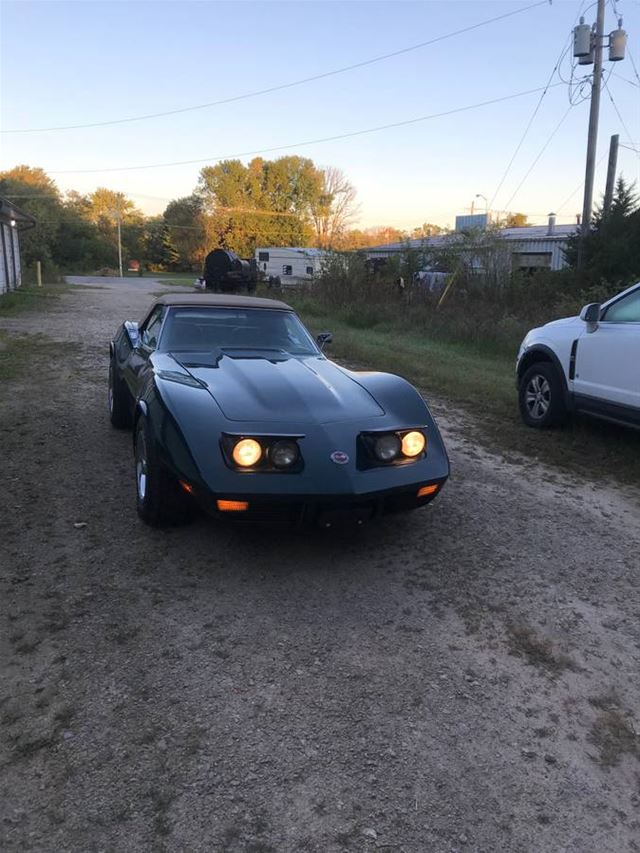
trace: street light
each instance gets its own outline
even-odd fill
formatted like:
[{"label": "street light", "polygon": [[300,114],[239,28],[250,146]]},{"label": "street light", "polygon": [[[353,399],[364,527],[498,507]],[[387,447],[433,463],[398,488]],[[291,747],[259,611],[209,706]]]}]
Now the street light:
[{"label": "street light", "polygon": [[475,198],[482,198],[485,202],[485,214],[488,214],[489,210],[488,209],[488,201],[486,197],[482,194],[478,193],[475,196]]}]

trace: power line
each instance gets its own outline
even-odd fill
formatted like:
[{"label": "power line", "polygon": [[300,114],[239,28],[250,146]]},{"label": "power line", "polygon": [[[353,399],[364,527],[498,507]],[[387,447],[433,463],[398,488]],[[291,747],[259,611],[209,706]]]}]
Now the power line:
[{"label": "power line", "polygon": [[620,122],[627,135],[627,142],[633,143],[632,136],[624,120],[616,103],[610,90],[607,82],[605,82],[605,88]]},{"label": "power line", "polygon": [[[207,157],[187,160],[129,166],[101,168],[60,170],[45,169],[50,174],[75,174],[104,173],[141,170],[198,164],[214,161],[259,155],[316,144],[351,138],[385,130],[414,124],[425,121],[461,113],[471,110],[504,102],[540,92],[542,88],[535,88],[441,112],[345,133],[287,144],[223,155],[211,155]],[[563,85],[559,82],[551,86]]]},{"label": "power line", "polygon": [[[568,203],[584,186],[584,178],[580,183],[567,197],[561,204],[561,205],[555,208],[556,212],[560,212]],[[600,158],[597,162],[596,166],[600,166],[606,157],[608,157],[608,152],[605,152]]]},{"label": "power line", "polygon": [[489,209],[491,209],[505,181],[531,127],[537,115],[555,74],[558,70],[567,49],[567,41],[565,41],[559,56],[529,120],[512,156],[488,205]]},{"label": "power line", "polygon": [[509,199],[505,207],[509,209],[512,202],[515,197],[533,170],[544,153],[575,105],[569,104],[568,108],[556,126],[547,139],[545,143],[533,162],[516,188]]},{"label": "power line", "polygon": [[34,128],[21,128],[0,131],[5,134],[34,133],[72,130],[76,129],[108,126],[152,119],[196,111],[273,93],[351,71],[406,54],[497,22],[547,4],[549,0],[539,0],[532,4],[503,14],[411,46],[332,70],[274,86],[206,103],[159,112],[118,119],[69,125]]}]

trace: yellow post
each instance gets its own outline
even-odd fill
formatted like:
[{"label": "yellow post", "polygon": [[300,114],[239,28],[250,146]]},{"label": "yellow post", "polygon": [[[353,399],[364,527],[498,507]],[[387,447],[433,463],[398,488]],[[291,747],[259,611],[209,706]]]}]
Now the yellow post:
[{"label": "yellow post", "polygon": [[41,261],[38,260],[36,263],[36,269],[37,285],[38,287],[42,287],[42,272]]}]

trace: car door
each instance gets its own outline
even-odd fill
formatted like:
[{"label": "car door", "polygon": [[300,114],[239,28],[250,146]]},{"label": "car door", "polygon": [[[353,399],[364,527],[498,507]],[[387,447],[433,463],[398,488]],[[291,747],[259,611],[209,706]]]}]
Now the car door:
[{"label": "car door", "polygon": [[124,371],[124,377],[134,400],[138,398],[140,388],[144,380],[144,376],[148,368],[150,356],[156,349],[160,332],[166,311],[165,306],[156,306],[140,328],[137,346],[133,348]]},{"label": "car door", "polygon": [[604,310],[595,330],[590,332],[586,326],[578,340],[576,352],[574,388],[577,404],[580,405],[579,397],[593,398],[617,406],[630,407],[640,412],[640,287],[609,304]]}]

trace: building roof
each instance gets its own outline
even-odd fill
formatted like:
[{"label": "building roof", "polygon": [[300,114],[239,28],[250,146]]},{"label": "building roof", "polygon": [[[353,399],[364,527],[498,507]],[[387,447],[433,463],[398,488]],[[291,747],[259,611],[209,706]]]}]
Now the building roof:
[{"label": "building roof", "polygon": [[[578,230],[577,224],[555,224],[553,234],[549,234],[549,226],[546,224],[537,226],[525,226],[501,229],[496,232],[499,237],[511,241],[564,241]],[[431,237],[421,238],[374,246],[361,250],[367,252],[387,252],[391,253],[409,250],[419,250],[427,248],[440,248],[445,246],[457,237],[461,237],[464,232],[452,232],[452,233]]]},{"label": "building roof", "polygon": [[201,306],[239,308],[275,309],[293,311],[289,305],[281,301],[264,298],[222,293],[208,293],[190,292],[184,294],[170,293],[163,295],[156,300],[156,304],[175,306]]},{"label": "building roof", "polygon": [[7,199],[0,197],[0,222],[9,223],[14,222],[17,228],[25,230],[36,226],[36,219],[29,214],[23,211]]}]

